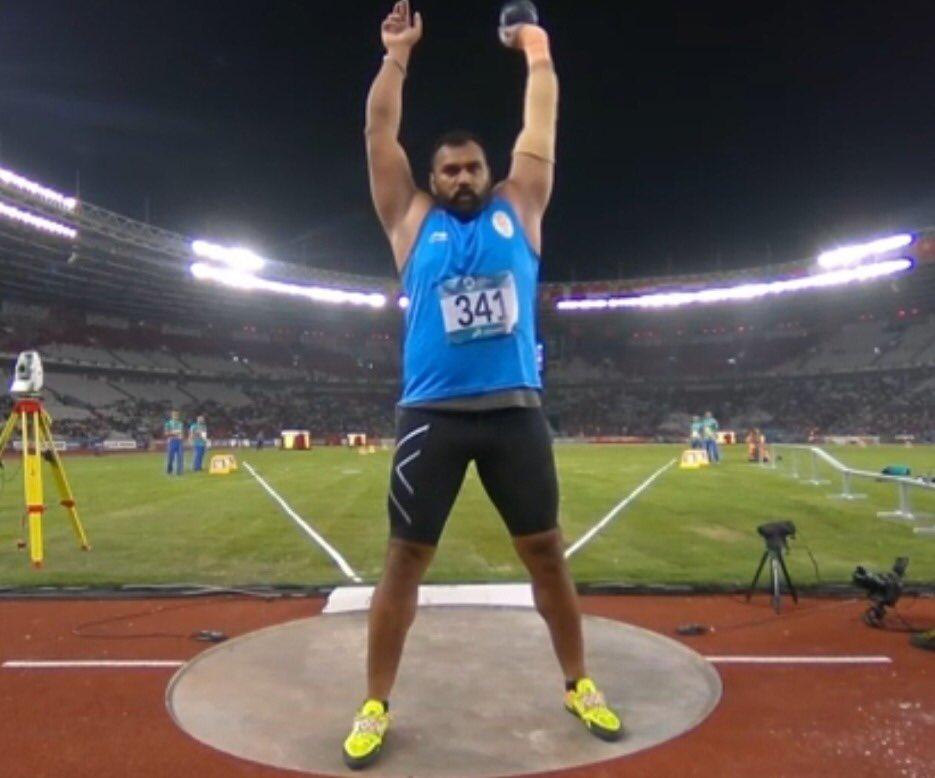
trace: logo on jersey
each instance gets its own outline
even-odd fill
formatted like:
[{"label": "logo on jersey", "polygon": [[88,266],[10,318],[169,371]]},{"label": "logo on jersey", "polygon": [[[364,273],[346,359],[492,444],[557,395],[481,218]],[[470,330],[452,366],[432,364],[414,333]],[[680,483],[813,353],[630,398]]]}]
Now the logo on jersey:
[{"label": "logo on jersey", "polygon": [[492,223],[494,228],[503,238],[510,239],[515,235],[515,229],[513,223],[508,214],[503,211],[496,211],[492,217]]},{"label": "logo on jersey", "polygon": [[446,242],[449,240],[449,236],[447,232],[443,231],[437,231],[433,232],[429,239],[429,243],[432,244]]}]

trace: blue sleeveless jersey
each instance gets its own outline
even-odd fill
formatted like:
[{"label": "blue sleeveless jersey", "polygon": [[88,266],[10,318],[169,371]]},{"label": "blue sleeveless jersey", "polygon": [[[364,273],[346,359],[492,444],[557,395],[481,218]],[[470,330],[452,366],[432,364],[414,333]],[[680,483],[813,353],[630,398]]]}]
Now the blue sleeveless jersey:
[{"label": "blue sleeveless jersey", "polygon": [[478,216],[466,222],[436,206],[427,215],[402,275],[402,289],[410,301],[406,316],[403,368],[403,393],[401,406],[480,395],[511,389],[542,389],[536,360],[535,319],[539,262],[511,205],[503,197],[494,197]]}]

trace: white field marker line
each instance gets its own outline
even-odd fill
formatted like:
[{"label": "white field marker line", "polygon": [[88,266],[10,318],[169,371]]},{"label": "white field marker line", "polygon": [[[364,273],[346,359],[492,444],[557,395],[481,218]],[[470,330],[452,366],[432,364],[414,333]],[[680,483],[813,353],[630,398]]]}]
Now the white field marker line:
[{"label": "white field marker line", "polygon": [[706,656],[707,661],[719,664],[810,664],[833,665],[866,664],[892,664],[892,658],[885,656],[731,656]]},{"label": "white field marker line", "polygon": [[612,509],[606,516],[563,553],[566,559],[575,553],[607,525],[621,511],[625,508],[662,475],[676,463],[677,459],[673,459],[655,472],[632,492]]},{"label": "white field marker line", "polygon": [[[54,660],[44,661],[22,660],[9,660],[0,664],[0,668],[11,669],[45,670],[50,669],[175,669],[187,663],[180,660]],[[717,664],[739,664],[748,665],[775,664],[798,665],[889,665],[894,661],[888,656],[705,656],[707,661]]]},{"label": "white field marker line", "polygon": [[285,513],[328,554],[337,565],[345,576],[356,583],[362,583],[362,579],[358,576],[339,552],[335,549],[291,508],[281,496],[272,489],[269,485],[254,469],[249,463],[243,462],[244,466],[253,477],[280,506]]},{"label": "white field marker line", "polygon": [[180,667],[186,662],[173,660],[64,660],[42,661],[12,660],[4,661],[0,667],[7,669],[66,669],[73,668],[77,669],[100,668],[125,669],[172,668],[172,669]]}]

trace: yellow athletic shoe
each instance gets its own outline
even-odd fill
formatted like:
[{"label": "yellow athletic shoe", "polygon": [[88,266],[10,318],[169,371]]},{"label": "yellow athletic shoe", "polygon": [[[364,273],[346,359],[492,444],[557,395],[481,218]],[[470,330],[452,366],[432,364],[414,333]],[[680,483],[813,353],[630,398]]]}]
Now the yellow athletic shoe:
[{"label": "yellow athletic shoe", "polygon": [[565,708],[580,719],[591,733],[600,739],[610,742],[618,740],[624,735],[623,723],[617,714],[607,706],[604,696],[589,677],[585,677],[578,680],[575,689],[566,692],[565,701]]},{"label": "yellow athletic shoe", "polygon": [[382,747],[384,737],[389,725],[389,714],[380,700],[368,699],[357,713],[354,720],[353,729],[343,744],[343,755],[345,763],[348,767],[355,770],[364,768],[377,759]]}]

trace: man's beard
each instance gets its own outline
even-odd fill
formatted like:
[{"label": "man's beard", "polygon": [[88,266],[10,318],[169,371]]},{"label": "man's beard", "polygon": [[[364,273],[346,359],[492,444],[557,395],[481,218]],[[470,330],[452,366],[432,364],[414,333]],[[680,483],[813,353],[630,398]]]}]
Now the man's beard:
[{"label": "man's beard", "polygon": [[458,190],[451,198],[440,201],[441,205],[456,216],[463,219],[469,219],[481,212],[487,203],[490,195],[489,187],[480,194],[468,189]]}]

